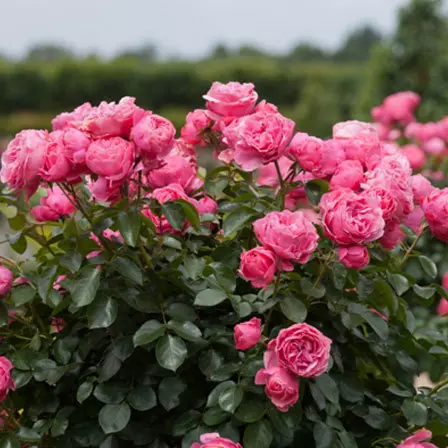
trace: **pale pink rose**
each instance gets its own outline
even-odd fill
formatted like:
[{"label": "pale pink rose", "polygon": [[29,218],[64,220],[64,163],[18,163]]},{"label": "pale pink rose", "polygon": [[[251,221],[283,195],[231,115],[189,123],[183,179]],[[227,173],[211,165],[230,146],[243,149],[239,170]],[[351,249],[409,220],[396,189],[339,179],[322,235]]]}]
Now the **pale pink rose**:
[{"label": "pale pink rose", "polygon": [[0,356],[0,402],[5,400],[10,390],[13,391],[16,389],[15,382],[11,376],[10,371],[13,367],[12,363],[5,357]]},{"label": "pale pink rose", "polygon": [[413,144],[409,144],[402,147],[400,152],[405,155],[408,159],[413,170],[419,170],[425,165],[426,161],[426,157],[424,151],[418,146]]},{"label": "pale pink rose", "polygon": [[244,448],[238,443],[233,442],[229,439],[220,437],[219,433],[207,433],[200,436],[201,443],[193,443],[190,448]]},{"label": "pale pink rose", "polygon": [[411,229],[417,234],[421,233],[423,229],[423,225],[424,213],[421,207],[420,206],[416,206],[412,212],[406,216],[405,216],[402,223]]},{"label": "pale pink rose", "polygon": [[97,140],[91,143],[87,151],[86,158],[86,162],[87,166],[91,172],[103,177],[110,181],[122,181],[128,177],[131,171],[135,161],[135,153],[134,144],[120,137],[112,137],[110,138]]},{"label": "pale pink rose", "polygon": [[91,194],[93,199],[100,202],[110,203],[112,204],[119,200],[121,196],[120,186],[115,184],[107,179],[103,177],[99,176],[97,180],[93,180],[90,176],[87,176],[87,186]]},{"label": "pale pink rose", "polygon": [[175,134],[176,130],[171,122],[165,118],[150,112],[145,112],[144,116],[133,126],[131,133],[131,139],[135,144],[141,153],[142,159],[145,165],[152,166],[168,154],[173,147]]},{"label": "pale pink rose", "polygon": [[186,124],[182,128],[180,133],[182,140],[193,145],[197,145],[206,146],[207,143],[205,141],[202,134],[204,130],[210,127],[212,122],[208,116],[205,110],[201,109],[196,109],[193,111],[188,113],[186,117]]},{"label": "pale pink rose", "polygon": [[40,205],[36,206],[31,209],[31,213],[38,222],[52,221],[56,221],[63,216],[69,215],[75,211],[75,208],[72,202],[58,186],[55,186],[51,189],[47,189],[47,196],[40,198]]},{"label": "pale pink rose", "polygon": [[200,215],[207,214],[215,214],[217,210],[218,206],[217,202],[215,201],[211,198],[207,196],[205,196],[199,200],[191,199],[190,200],[195,206],[197,210]]},{"label": "pale pink rose", "polygon": [[400,223],[398,219],[392,219],[387,221],[384,229],[384,233],[382,237],[379,241],[382,246],[390,251],[399,243],[404,240],[405,236],[402,230],[401,231]]},{"label": "pale pink rose", "polygon": [[352,120],[353,121],[348,121],[336,123],[333,127],[333,138],[340,139],[349,139],[358,138],[364,136],[372,136],[376,137],[378,135],[375,126],[369,123]]},{"label": "pale pink rose", "polygon": [[338,249],[338,256],[339,260],[345,267],[349,268],[353,268],[358,270],[368,265],[370,260],[369,255],[368,249],[364,246],[360,245],[353,245],[351,246],[340,246]]},{"label": "pale pink rose", "polygon": [[41,179],[40,175],[45,163],[47,148],[51,141],[48,131],[26,130],[17,134],[2,154],[1,163],[0,178],[1,182],[7,184],[8,188],[18,193],[25,189],[27,193],[28,198],[36,191]]},{"label": "pale pink rose", "polygon": [[266,394],[277,409],[282,412],[287,412],[289,408],[295,404],[299,398],[299,382],[296,376],[288,370],[278,366],[278,362],[276,354],[273,351],[267,350],[264,355],[264,362],[265,368],[259,370],[256,375],[254,380],[256,385],[265,385],[265,392]]},{"label": "pale pink rose", "polygon": [[418,175],[413,175],[411,179],[412,189],[414,197],[414,202],[419,205],[423,202],[424,198],[432,192],[434,188],[429,180],[420,174],[416,174]]},{"label": "pale pink rose", "polygon": [[277,113],[278,111],[278,107],[271,103],[269,103],[265,100],[263,100],[259,102],[255,108],[254,112],[262,112]]},{"label": "pale pink rose", "polygon": [[234,336],[235,346],[237,350],[247,350],[255,346],[259,342],[261,335],[261,319],[254,317],[248,321],[238,324],[234,328]]},{"label": "pale pink rose", "polygon": [[420,429],[413,435],[407,438],[399,444],[396,448],[437,448],[437,446],[431,443],[427,442],[432,436],[432,432],[428,430]]},{"label": "pale pink rose", "polygon": [[258,95],[254,89],[254,85],[250,83],[229,82],[225,84],[218,82],[214,82],[208,92],[203,97],[206,101],[206,107],[211,118],[218,119],[221,117],[241,117],[253,112]]},{"label": "pale pink rose", "polygon": [[364,195],[371,197],[376,201],[377,201],[382,211],[382,216],[385,221],[391,218],[395,213],[397,209],[397,203],[394,197],[391,192],[384,188],[379,186],[377,187],[373,187],[365,190]]},{"label": "pale pink rose", "polygon": [[71,112],[64,112],[56,116],[52,121],[52,126],[54,131],[62,130],[71,127],[82,124],[83,119],[87,117],[92,110],[93,109],[90,103],[87,102],[78,107]]},{"label": "pale pink rose", "polygon": [[223,130],[224,142],[234,150],[234,160],[244,171],[251,171],[265,164],[277,161],[284,154],[286,147],[291,139],[294,127],[294,122],[284,117],[280,113],[258,112],[234,121]]},{"label": "pale pink rose", "polygon": [[13,280],[13,274],[10,269],[4,266],[0,265],[0,297],[2,297],[8,294],[12,286]]},{"label": "pale pink rose", "polygon": [[300,377],[306,378],[319,376],[327,370],[330,356],[330,352],[332,340],[327,337],[316,328],[305,323],[299,323],[291,326],[280,331],[276,339],[269,341],[268,350],[273,350],[277,356],[279,365],[294,374]]},{"label": "pale pink rose", "polygon": [[340,189],[323,195],[320,204],[323,228],[327,237],[341,245],[353,245],[371,242],[380,238],[384,232],[384,222],[382,210],[377,200],[363,193],[359,194],[347,189]]},{"label": "pale pink rose", "polygon": [[[274,163],[269,163],[258,168],[257,173],[257,182],[259,185],[268,186],[275,188],[279,188],[279,179],[276,168]],[[277,161],[280,168],[282,179],[286,179],[287,176],[293,163],[293,161],[283,156]]]},{"label": "pale pink rose", "polygon": [[445,141],[437,137],[430,138],[432,139],[426,140],[423,144],[423,148],[427,153],[435,155],[439,155],[443,153],[444,152],[446,147],[445,145]]},{"label": "pale pink rose", "polygon": [[437,310],[437,314],[440,316],[448,315],[448,300],[444,298],[441,298],[438,305]]},{"label": "pale pink rose", "polygon": [[430,229],[434,236],[444,242],[448,242],[448,188],[440,189],[435,188],[423,201],[422,206],[423,210]]},{"label": "pale pink rose", "polygon": [[330,184],[330,189],[333,190],[340,188],[348,188],[354,191],[358,191],[364,176],[364,172],[363,167],[360,161],[356,160],[347,160],[340,163],[331,179]]},{"label": "pale pink rose", "polygon": [[169,153],[170,157],[175,155],[180,156],[189,161],[190,165],[197,169],[197,156],[196,151],[194,146],[186,142],[181,139],[176,139],[170,152]]},{"label": "pale pink rose", "polygon": [[239,273],[245,280],[250,281],[255,288],[265,288],[273,279],[278,266],[279,265],[277,257],[273,251],[263,247],[257,247],[241,253],[241,257]]},{"label": "pale pink rose", "polygon": [[200,178],[196,177],[196,168],[191,165],[188,160],[181,156],[177,155],[169,155],[163,161],[164,165],[157,169],[151,170],[148,176],[148,180],[149,186],[153,189],[163,187],[173,183],[180,184],[188,194],[204,185],[203,182]]},{"label": "pale pink rose", "polygon": [[397,140],[401,135],[401,134],[400,130],[391,128],[389,125],[386,125],[382,123],[374,123],[376,131],[377,131],[379,139],[384,142]]},{"label": "pale pink rose", "polygon": [[98,107],[92,107],[83,118],[81,122],[72,124],[72,126],[89,133],[95,138],[110,137],[121,137],[128,138],[133,124],[136,121],[143,115],[144,111],[135,105],[135,98],[129,97],[124,97],[117,103],[113,102],[109,103],[102,101]]},{"label": "pale pink rose", "polygon": [[281,212],[272,212],[254,222],[253,227],[258,240],[267,248],[271,249],[274,253],[282,259],[284,270],[292,270],[291,261],[303,264],[307,263],[310,257],[317,248],[319,237],[317,232],[314,226],[304,213],[300,211],[292,212],[285,210]]},{"label": "pale pink rose", "polygon": [[50,330],[51,333],[58,333],[62,331],[65,328],[66,324],[65,320],[62,318],[52,317],[51,321]]},{"label": "pale pink rose", "polygon": [[415,122],[411,122],[405,127],[404,134],[408,139],[413,139],[422,142],[425,140],[425,126],[423,123]]}]

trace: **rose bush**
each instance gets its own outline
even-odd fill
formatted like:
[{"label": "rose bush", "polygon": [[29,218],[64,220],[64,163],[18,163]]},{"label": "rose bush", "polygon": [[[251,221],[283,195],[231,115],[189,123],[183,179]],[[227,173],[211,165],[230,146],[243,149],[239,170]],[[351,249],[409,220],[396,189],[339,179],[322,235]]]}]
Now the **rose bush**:
[{"label": "rose bush", "polygon": [[[414,176],[405,152],[383,142],[373,125],[354,121],[335,124],[333,139],[322,140],[294,130],[294,123],[265,101],[259,101],[253,84],[215,83],[205,96],[205,108],[190,113],[178,139],[169,120],[139,108],[132,97],[96,106],[87,103],[54,119],[52,132],[27,130],[17,134],[3,155],[0,176],[5,185],[0,200],[11,230],[6,237],[17,258],[0,257],[0,395],[2,410],[1,446],[131,447],[174,448],[284,448],[302,446],[324,448],[447,447],[448,403],[448,344],[445,316],[430,327],[422,326],[418,309],[430,308],[436,297],[448,298],[447,290],[432,280],[437,276],[437,264],[417,250],[424,238],[446,240],[446,192],[428,184],[423,176]],[[391,126],[395,120],[411,120],[418,101],[408,93],[388,102],[375,114]],[[414,388],[414,377],[432,364],[435,388]],[[208,172],[196,164],[199,152],[212,150],[221,164]],[[411,267],[418,262],[425,275],[414,275]],[[416,233],[405,228],[411,223]]]}]

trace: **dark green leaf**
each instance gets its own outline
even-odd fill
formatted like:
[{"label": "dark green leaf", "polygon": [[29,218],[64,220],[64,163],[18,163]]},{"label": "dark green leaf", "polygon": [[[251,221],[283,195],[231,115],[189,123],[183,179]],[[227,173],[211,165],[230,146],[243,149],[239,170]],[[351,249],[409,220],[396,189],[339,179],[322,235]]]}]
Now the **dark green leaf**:
[{"label": "dark green leaf", "polygon": [[388,327],[387,322],[384,321],[382,317],[368,309],[361,304],[357,303],[350,303],[349,307],[349,311],[353,313],[362,316],[366,320],[381,339],[386,340],[388,337]]},{"label": "dark green leaf", "polygon": [[271,424],[266,420],[264,419],[248,425],[244,433],[243,444],[244,448],[269,448],[273,439],[272,429]]},{"label": "dark green leaf", "polygon": [[94,301],[89,307],[87,314],[89,324],[89,328],[93,329],[98,328],[106,328],[110,326],[115,322],[117,315],[118,309],[118,305],[116,300],[111,298],[101,297]]},{"label": "dark green leaf", "polygon": [[139,285],[143,285],[143,277],[141,268],[136,264],[132,261],[126,258],[117,258],[112,265],[112,268],[118,272],[123,276],[127,278],[133,282]]},{"label": "dark green leaf", "polygon": [[81,254],[77,252],[68,252],[61,256],[59,260],[59,261],[61,265],[73,273],[75,273],[80,269],[82,262],[83,258]]},{"label": "dark green leaf", "polygon": [[369,406],[367,415],[363,416],[363,417],[367,424],[373,428],[380,430],[385,430],[390,426],[391,420],[391,416],[382,409],[377,407]]},{"label": "dark green leaf", "polygon": [[93,302],[100,284],[101,270],[94,267],[90,267],[82,269],[80,276],[73,283],[71,290],[72,298],[75,304],[80,307],[86,306]]},{"label": "dark green leaf", "polygon": [[57,266],[51,266],[45,270],[39,277],[37,284],[39,296],[45,301],[49,292],[52,287],[56,277]]},{"label": "dark green leaf", "polygon": [[38,432],[33,429],[27,428],[28,427],[21,426],[17,432],[16,434],[19,439],[20,440],[24,442],[36,442],[40,441],[41,437],[41,436]]},{"label": "dark green leaf", "polygon": [[166,335],[159,339],[157,343],[156,350],[156,359],[160,366],[168,370],[175,371],[182,365],[185,360],[187,356],[187,348],[183,340],[178,337],[175,337],[170,335]]},{"label": "dark green leaf", "polygon": [[159,400],[163,407],[168,411],[177,407],[180,403],[180,396],[187,388],[186,384],[180,379],[176,377],[165,377],[161,382],[159,386],[158,393]]},{"label": "dark green leaf", "polygon": [[100,410],[99,415],[99,423],[105,434],[109,434],[118,432],[124,429],[128,423],[130,419],[131,414],[131,410],[128,404],[124,403],[120,404],[107,404]]},{"label": "dark green leaf", "polygon": [[173,436],[177,437],[185,434],[192,429],[197,426],[201,419],[201,413],[195,410],[189,410],[178,417],[173,423],[171,432]]},{"label": "dark green leaf", "polygon": [[405,400],[402,406],[402,410],[404,415],[407,420],[409,426],[425,426],[427,422],[428,410],[426,406],[422,403],[417,401],[409,400]]},{"label": "dark green leaf", "polygon": [[238,420],[244,423],[253,423],[257,421],[262,418],[265,412],[265,407],[264,403],[260,401],[250,400],[244,399],[236,411],[235,416]]},{"label": "dark green leaf", "polygon": [[220,424],[228,420],[231,416],[232,415],[223,410],[218,406],[217,406],[210,408],[204,413],[203,417],[203,421],[206,425],[211,426],[215,426]]},{"label": "dark green leaf", "polygon": [[180,199],[176,201],[176,202],[180,203],[183,209],[184,213],[185,216],[188,221],[195,230],[199,230],[200,226],[200,221],[198,212],[195,206],[186,200]]},{"label": "dark green leaf", "polygon": [[195,341],[201,338],[202,334],[198,327],[191,322],[187,321],[181,322],[173,320],[170,320],[167,325],[167,328],[175,332],[179,336],[186,340],[191,341]]},{"label": "dark green leaf", "polygon": [[318,205],[320,201],[323,194],[329,191],[329,184],[327,181],[316,179],[308,181],[305,185],[305,190],[308,200],[314,205]]},{"label": "dark green leaf", "polygon": [[427,286],[420,286],[416,284],[413,287],[414,292],[419,296],[427,300],[433,297],[436,291],[437,290],[433,287]]},{"label": "dark green leaf", "polygon": [[0,437],[0,448],[20,448],[21,446],[20,442],[14,434],[4,434],[4,435]]},{"label": "dark green leaf", "polygon": [[206,406],[208,407],[212,407],[217,405],[218,403],[219,397],[221,393],[230,388],[234,386],[236,384],[232,381],[224,381],[216,386],[210,393],[207,399],[207,403]]},{"label": "dark green leaf", "polygon": [[143,385],[135,388],[128,394],[127,398],[127,402],[135,409],[139,411],[146,411],[153,408],[157,405],[157,398],[155,393],[153,389],[149,386],[143,386]]},{"label": "dark green leaf", "polygon": [[93,385],[91,382],[87,381],[80,385],[77,391],[76,398],[79,403],[83,403],[91,394],[93,390]]},{"label": "dark green leaf", "polygon": [[247,207],[241,207],[226,216],[223,222],[223,228],[224,236],[227,237],[233,234],[243,228],[246,223],[254,216],[254,211]]},{"label": "dark green leaf", "polygon": [[396,297],[392,289],[386,282],[382,280],[375,281],[375,288],[374,292],[373,299],[380,307],[387,307],[390,313],[395,313],[397,306],[397,302]]},{"label": "dark green leaf", "polygon": [[243,390],[239,386],[235,385],[223,391],[219,396],[218,402],[221,408],[225,411],[233,414],[237,408],[240,404],[243,398]]},{"label": "dark green leaf", "polygon": [[165,311],[167,315],[178,321],[195,321],[197,317],[194,309],[192,306],[178,302],[169,304]]},{"label": "dark green leaf", "polygon": [[12,289],[11,297],[14,303],[14,305],[19,306],[23,305],[33,300],[34,296],[35,298],[36,290],[28,285],[19,285]]},{"label": "dark green leaf", "polygon": [[130,246],[135,247],[136,245],[140,230],[140,220],[139,213],[134,210],[130,210],[126,212],[120,212],[118,215],[118,227],[121,234],[125,242]]},{"label": "dark green leaf", "polygon": [[300,280],[300,283],[303,293],[311,297],[316,298],[322,298],[325,294],[326,291],[324,286],[320,285],[314,286],[312,282],[307,278],[303,276]]},{"label": "dark green leaf", "polygon": [[135,347],[148,344],[156,340],[164,335],[165,329],[159,321],[155,320],[149,320],[143,324],[135,334],[133,338],[134,345]]},{"label": "dark green leaf", "polygon": [[121,403],[124,399],[126,395],[127,391],[127,387],[123,384],[118,382],[108,382],[104,383],[98,384],[95,388],[93,395],[101,402],[107,404],[116,404]]},{"label": "dark green leaf", "polygon": [[316,380],[316,384],[323,394],[330,402],[334,403],[338,403],[339,399],[339,394],[337,385],[335,381],[327,374],[321,374]]},{"label": "dark green leaf", "polygon": [[293,322],[298,323],[304,322],[306,318],[307,314],[307,308],[305,304],[299,299],[291,296],[288,296],[280,301],[280,307],[283,313],[287,318]]},{"label": "dark green leaf", "polygon": [[202,291],[197,295],[193,305],[200,306],[214,306],[222,302],[227,298],[227,294],[221,290],[211,289],[207,289]]},{"label": "dark green leaf", "polygon": [[335,442],[336,434],[333,429],[328,426],[322,422],[319,421],[315,423],[313,431],[314,439],[316,443],[316,448],[331,448]]},{"label": "dark green leaf", "polygon": [[388,274],[388,279],[390,284],[392,285],[398,296],[400,296],[409,289],[410,286],[407,278],[399,274]]},{"label": "dark green leaf", "polygon": [[429,258],[427,256],[421,255],[418,258],[418,259],[425,273],[432,279],[436,278],[437,274],[438,273],[436,264]]},{"label": "dark green leaf", "polygon": [[179,231],[182,230],[185,225],[186,220],[186,216],[184,210],[183,205],[177,202],[168,201],[162,204],[162,212],[165,217],[169,223],[174,229]]}]

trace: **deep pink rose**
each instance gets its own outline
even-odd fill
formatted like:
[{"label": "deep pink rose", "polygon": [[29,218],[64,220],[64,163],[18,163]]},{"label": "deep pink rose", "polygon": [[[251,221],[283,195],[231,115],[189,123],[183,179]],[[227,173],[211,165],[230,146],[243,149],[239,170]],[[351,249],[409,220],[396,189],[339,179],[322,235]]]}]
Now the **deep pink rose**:
[{"label": "deep pink rose", "polygon": [[434,188],[429,180],[420,174],[412,176],[411,181],[414,198],[414,202],[419,205],[421,205],[425,197],[432,192]]},{"label": "deep pink rose", "polygon": [[225,143],[229,145],[234,152],[234,160],[244,171],[251,171],[265,164],[277,161],[284,153],[286,147],[291,139],[294,127],[294,122],[284,117],[280,113],[258,112],[234,121],[224,129],[223,134]]},{"label": "deep pink rose", "polygon": [[100,202],[110,203],[114,203],[119,200],[121,196],[120,185],[115,185],[114,183],[103,177],[98,177],[97,180],[93,180],[90,176],[87,176],[87,186],[91,194],[93,199]]},{"label": "deep pink rose", "polygon": [[2,297],[8,294],[11,288],[13,280],[13,274],[10,269],[4,266],[0,265],[0,297]]},{"label": "deep pink rose", "polygon": [[241,252],[241,259],[239,273],[245,280],[250,281],[255,288],[265,288],[273,279],[278,266],[279,265],[277,257],[273,251],[263,247],[257,247],[245,252]]},{"label": "deep pink rose", "polygon": [[193,443],[190,448],[244,448],[238,443],[236,443],[226,438],[220,437],[219,433],[207,433],[200,436],[201,443]]},{"label": "deep pink rose", "polygon": [[133,126],[131,133],[131,139],[136,145],[140,151],[144,163],[149,166],[157,165],[157,161],[162,159],[169,153],[173,146],[176,131],[172,123],[165,118],[150,112],[145,112],[144,116]]},{"label": "deep pink rose", "polygon": [[293,261],[302,264],[306,264],[317,247],[319,236],[314,226],[305,214],[300,211],[293,212],[286,210],[281,212],[272,212],[254,222],[254,230],[258,240],[266,247],[270,249],[281,258],[284,263],[283,269],[288,270],[292,270],[292,265],[288,262]]},{"label": "deep pink rose", "polygon": [[447,272],[443,275],[442,280],[442,285],[448,292],[448,272]]},{"label": "deep pink rose", "polygon": [[360,245],[353,245],[351,246],[342,246],[338,248],[338,256],[339,260],[345,267],[349,268],[353,268],[358,270],[368,265],[370,260],[369,255],[368,249],[364,246]]},{"label": "deep pink rose", "polygon": [[25,189],[29,198],[35,192],[41,179],[40,175],[45,163],[47,148],[51,141],[48,131],[26,130],[17,134],[2,154],[0,176],[1,182],[5,183],[9,188],[17,193]]},{"label": "deep pink rose", "polygon": [[340,163],[331,179],[330,184],[330,189],[335,190],[339,188],[348,188],[354,191],[358,191],[364,176],[364,172],[363,167],[360,161],[356,160],[347,160]]},{"label": "deep pink rose", "polygon": [[78,107],[71,112],[64,112],[56,116],[52,121],[52,126],[54,131],[62,130],[71,127],[82,124],[83,119],[87,117],[92,110],[93,109],[90,103],[87,102]]},{"label": "deep pink rose", "polygon": [[426,162],[426,157],[424,151],[418,146],[413,144],[409,144],[402,147],[400,152],[405,155],[408,159],[413,170],[418,170],[422,168]]},{"label": "deep pink rose", "polygon": [[392,219],[387,221],[384,229],[384,233],[379,241],[382,246],[389,250],[391,250],[399,243],[404,240],[405,236],[402,230],[401,231],[400,223],[398,219]]},{"label": "deep pink rose", "polygon": [[258,95],[254,89],[254,85],[250,83],[229,82],[225,84],[218,82],[214,82],[208,92],[203,97],[206,101],[206,107],[211,118],[218,119],[221,117],[241,117],[253,112]]},{"label": "deep pink rose", "polygon": [[265,368],[258,371],[255,377],[255,384],[260,385],[265,385],[265,392],[266,394],[277,409],[282,412],[287,412],[289,408],[295,404],[299,398],[299,382],[296,376],[288,370],[283,368],[278,365],[278,360],[276,355],[273,351],[267,350],[264,355],[264,362]]},{"label": "deep pink rose", "polygon": [[14,391],[16,387],[13,379],[11,376],[10,371],[13,367],[12,363],[5,357],[0,356],[0,402],[4,401],[8,394],[10,390]]},{"label": "deep pink rose", "polygon": [[248,321],[238,324],[234,328],[234,334],[235,346],[237,350],[247,350],[255,346],[259,342],[261,335],[261,319],[254,317]]},{"label": "deep pink rose", "polygon": [[423,225],[424,213],[421,207],[420,206],[416,206],[412,212],[403,219],[403,224],[413,230],[416,234],[420,234],[421,233],[423,229]]},{"label": "deep pink rose", "polygon": [[432,436],[432,432],[428,430],[421,429],[411,436],[407,438],[398,445],[397,448],[437,448],[437,446],[431,443],[427,442]]},{"label": "deep pink rose", "polygon": [[327,237],[341,245],[354,245],[371,242],[380,238],[383,234],[385,224],[382,215],[382,211],[377,200],[363,193],[359,194],[347,189],[337,189],[339,190],[324,194],[320,204],[323,228]]},{"label": "deep pink rose", "polygon": [[65,328],[66,324],[65,320],[62,318],[52,317],[50,328],[50,332],[53,333],[58,333],[62,331]]},{"label": "deep pink rose", "polygon": [[47,196],[40,198],[40,205],[36,206],[31,209],[31,213],[38,222],[52,221],[56,221],[63,216],[69,215],[75,211],[75,208],[72,202],[58,186],[55,186],[51,189],[47,189]]},{"label": "deep pink rose", "polygon": [[291,326],[285,329],[280,330],[277,338],[269,342],[268,349],[275,351],[280,366],[288,370],[292,373],[300,377],[306,378],[319,376],[327,370],[330,356],[330,352],[332,340],[327,337],[314,327],[304,323],[299,323]]},{"label": "deep pink rose", "polygon": [[[279,180],[276,168],[274,163],[270,163],[262,166],[257,170],[257,182],[259,185],[268,186],[275,188],[279,187]],[[286,179],[286,178],[293,163],[293,161],[283,156],[278,160],[278,164],[280,168],[282,179]]]},{"label": "deep pink rose", "polygon": [[444,298],[441,298],[438,305],[437,309],[437,313],[439,316],[443,316],[448,314],[448,300]]},{"label": "deep pink rose", "polygon": [[163,160],[164,165],[160,168],[151,170],[148,176],[148,182],[150,187],[154,189],[166,186],[173,183],[176,183],[181,185],[187,193],[190,193],[203,185],[203,181],[196,176],[196,168],[185,158],[179,155],[169,155]]},{"label": "deep pink rose", "polygon": [[62,145],[50,134],[45,156],[45,161],[40,173],[43,179],[48,182],[60,182],[66,180],[71,170],[70,152],[66,151],[64,146]]},{"label": "deep pink rose", "polygon": [[448,242],[448,188],[440,189],[434,188],[432,192],[423,200],[422,207],[423,210],[430,229],[434,236],[444,242]]},{"label": "deep pink rose", "polygon": [[191,199],[190,198],[190,202],[195,206],[197,210],[200,215],[207,214],[215,214],[217,210],[218,206],[217,202],[215,201],[211,198],[207,196],[204,197],[199,200]]},{"label": "deep pink rose", "polygon": [[382,211],[382,216],[385,221],[392,217],[395,213],[397,209],[397,203],[394,197],[391,192],[380,186],[375,187],[368,188],[364,193],[365,195],[370,197],[377,201]]},{"label": "deep pink rose", "polygon": [[203,137],[202,132],[210,126],[212,122],[205,110],[201,109],[196,109],[193,111],[188,113],[186,117],[186,124],[182,127],[181,132],[181,137],[184,141],[193,145],[200,145],[205,146],[206,144]]},{"label": "deep pink rose", "polygon": [[91,143],[87,151],[86,158],[86,163],[91,172],[103,177],[110,181],[122,181],[129,176],[135,161],[135,154],[134,145],[130,142],[120,137],[112,137],[110,138],[97,140]]}]

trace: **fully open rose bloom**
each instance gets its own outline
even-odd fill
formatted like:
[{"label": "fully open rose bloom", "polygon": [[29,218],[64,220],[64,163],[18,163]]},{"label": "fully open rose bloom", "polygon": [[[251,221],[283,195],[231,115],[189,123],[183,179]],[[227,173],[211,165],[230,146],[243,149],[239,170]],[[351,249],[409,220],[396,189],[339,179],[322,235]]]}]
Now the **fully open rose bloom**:
[{"label": "fully open rose bloom", "polygon": [[414,200],[415,204],[421,205],[425,197],[429,195],[434,189],[434,188],[429,180],[420,174],[416,174],[418,175],[413,175],[411,181]]},{"label": "fully open rose bloom", "polygon": [[241,252],[241,257],[239,273],[244,279],[251,282],[254,287],[259,288],[265,288],[273,279],[278,266],[278,260],[276,254],[269,249],[262,247],[257,247],[245,252]]},{"label": "fully open rose bloom", "polygon": [[219,433],[207,433],[200,436],[201,443],[193,443],[190,448],[244,448],[238,443],[236,443],[226,438],[220,437]]},{"label": "fully open rose bloom", "polygon": [[11,376],[10,371],[13,367],[12,363],[5,357],[0,356],[0,402],[4,401],[8,394],[10,390],[14,391],[16,387],[13,379]]},{"label": "fully open rose bloom", "polygon": [[327,370],[330,356],[330,352],[332,340],[327,337],[314,327],[304,323],[299,323],[291,326],[280,331],[276,339],[270,341],[268,345],[269,350],[273,350],[278,358],[279,365],[300,377],[306,378],[319,376]]},{"label": "fully open rose bloom", "polygon": [[432,432],[428,430],[421,429],[411,436],[407,438],[398,445],[397,448],[437,448],[437,446],[433,444],[428,442],[432,436]]},{"label": "fully open rose bloom", "polygon": [[364,172],[363,167],[360,161],[356,160],[347,160],[340,163],[331,179],[330,184],[330,189],[335,190],[339,188],[348,188],[354,191],[358,191],[364,176]]},{"label": "fully open rose bloom", "polygon": [[282,259],[283,263],[283,269],[288,270],[292,270],[291,261],[303,264],[307,263],[310,257],[316,249],[319,237],[314,226],[306,215],[300,211],[293,212],[287,210],[280,212],[272,212],[254,222],[254,230],[258,240],[266,247],[270,249]]},{"label": "fully open rose bloom", "polygon": [[237,324],[234,328],[234,335],[235,345],[237,350],[246,350],[253,347],[257,344],[260,339],[261,335],[261,319],[254,317],[248,321]]},{"label": "fully open rose bloom", "polygon": [[448,187],[443,189],[435,189],[423,200],[422,207],[423,210],[430,229],[434,236],[444,242],[448,242]]},{"label": "fully open rose bloom", "polygon": [[381,105],[372,109],[372,116],[374,120],[386,124],[391,124],[397,121],[406,124],[415,121],[413,113],[420,102],[420,98],[418,94],[410,91],[400,92],[391,95],[386,98]]},{"label": "fully open rose bloom", "polygon": [[257,112],[234,121],[224,129],[223,134],[225,143],[233,150],[233,156],[236,163],[240,165],[243,170],[248,171],[252,171],[265,164],[277,161],[284,153],[287,145],[291,139],[294,127],[294,122],[284,117],[280,113],[262,112]]},{"label": "fully open rose bloom", "polygon": [[87,102],[79,106],[71,112],[64,112],[56,116],[52,121],[52,126],[54,131],[57,131],[80,125],[84,119],[91,112],[92,108],[91,103]]},{"label": "fully open rose bloom", "polygon": [[340,189],[333,192],[327,193],[323,196],[320,203],[323,227],[327,237],[341,245],[349,245],[367,243],[378,239],[384,234],[384,222],[381,209],[378,202],[364,193],[357,194],[351,190],[345,189]]},{"label": "fully open rose bloom", "polygon": [[0,265],[0,297],[2,297],[9,293],[10,290],[12,285],[13,279],[13,275],[12,273],[7,267]]},{"label": "fully open rose bloom", "polygon": [[264,355],[264,368],[259,370],[255,377],[255,384],[260,385],[265,385],[265,392],[276,408],[282,412],[287,412],[290,406],[292,406],[299,400],[299,382],[296,376],[288,370],[279,366],[278,360],[276,355],[273,351],[267,350]]},{"label": "fully open rose bloom", "polygon": [[369,264],[369,254],[368,250],[365,246],[359,245],[353,245],[351,246],[342,246],[338,248],[338,256],[339,260],[345,267],[349,268],[353,268],[357,270],[361,269]]},{"label": "fully open rose bloom", "polygon": [[211,118],[216,119],[223,117],[241,117],[253,112],[258,95],[254,89],[254,85],[250,83],[229,82],[225,84],[218,82],[214,82],[208,92],[203,97],[206,101],[206,107]]},{"label": "fully open rose bloom", "polygon": [[76,210],[72,202],[57,185],[51,189],[47,189],[47,196],[40,199],[40,205],[36,206],[31,209],[31,213],[38,222],[53,221],[57,221],[60,217],[71,214]]}]

